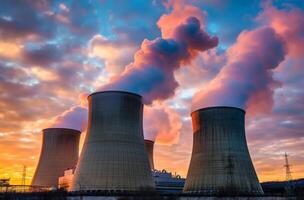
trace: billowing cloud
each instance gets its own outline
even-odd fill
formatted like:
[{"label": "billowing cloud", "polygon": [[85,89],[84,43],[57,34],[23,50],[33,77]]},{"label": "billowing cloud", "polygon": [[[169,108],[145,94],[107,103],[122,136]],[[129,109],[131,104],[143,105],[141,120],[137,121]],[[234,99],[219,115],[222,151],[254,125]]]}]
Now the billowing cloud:
[{"label": "billowing cloud", "polygon": [[173,9],[170,13],[162,15],[158,22],[157,23],[158,27],[161,29],[162,37],[166,39],[174,37],[176,25],[182,23],[190,16],[197,18],[200,22],[202,29],[204,28],[205,19],[206,13],[197,7],[192,5],[188,3],[184,0],[170,0],[166,2],[165,1],[165,6],[169,9]]},{"label": "billowing cloud", "polygon": [[170,39],[166,39],[158,38],[152,41],[144,40],[139,51],[134,55],[134,62],[130,64],[120,76],[116,76],[111,79],[109,83],[101,87],[100,90],[122,90],[137,93],[143,96],[145,103],[148,104],[155,100],[164,100],[174,95],[174,92],[178,85],[174,77],[174,71],[178,69],[184,63],[190,62],[194,55],[195,56],[198,51],[204,51],[214,47],[218,44],[218,38],[209,36],[208,34],[201,29],[199,20],[194,17],[189,17],[184,23],[177,25],[174,31],[174,37]]},{"label": "billowing cloud", "polygon": [[87,109],[83,107],[79,106],[75,106],[64,112],[60,115],[56,117],[50,126],[50,128],[68,128],[78,130],[82,132],[85,128],[87,123]]},{"label": "billowing cloud", "polygon": [[68,128],[78,130],[82,132],[86,129],[87,125],[88,118],[87,99],[87,93],[83,93],[78,96],[79,100],[79,104],[78,106],[74,106],[55,117],[54,118],[48,126],[47,128]]},{"label": "billowing cloud", "polygon": [[144,126],[144,133],[145,139],[156,141],[156,143],[161,144],[173,144],[178,142],[181,129],[182,125],[181,116],[174,110],[170,108],[166,105],[154,105],[152,106],[145,106],[144,111],[144,118],[143,122]]},{"label": "billowing cloud", "polygon": [[262,13],[256,18],[263,23],[265,23],[273,28],[276,32],[278,34],[283,37],[288,46],[288,51],[289,55],[293,58],[297,58],[302,57],[304,49],[304,39],[303,35],[304,31],[304,14],[303,10],[295,7],[291,7],[291,9],[287,10],[279,10],[268,2],[268,3],[264,4],[264,9]]},{"label": "billowing cloud", "polygon": [[[302,89],[304,86],[304,79],[303,81],[304,72],[303,68],[304,64],[304,53],[303,49],[304,33],[303,23],[304,11],[298,8],[292,6],[288,8],[279,9],[269,4],[265,4],[263,12],[258,17],[259,22],[272,27],[279,36],[283,39],[287,46],[288,51],[284,61],[274,70],[274,76],[281,84],[280,88],[276,89],[274,93],[274,104],[272,113],[261,117],[255,117],[252,119],[248,120],[248,133],[253,145],[257,151],[257,158],[259,162],[258,169],[263,174],[263,178],[270,180],[274,174],[268,172],[273,165],[279,166],[284,162],[283,154],[287,151],[292,166],[293,176],[296,178],[302,177],[303,171],[301,168],[304,158],[302,155],[304,139],[303,130],[303,125],[304,117],[303,113],[304,107],[304,93]],[[268,162],[272,156],[271,164]],[[271,143],[269,143],[270,140],[275,140]]]},{"label": "billowing cloud", "polygon": [[275,78],[282,83],[280,88],[275,93],[275,99],[274,114],[283,116],[292,123],[299,125],[303,118],[302,114],[304,109],[304,93],[302,89],[304,86],[304,79],[303,81],[304,72],[303,68],[304,64],[304,10],[295,7],[291,7],[287,9],[278,9],[270,4],[265,4],[263,12],[257,18],[259,22],[266,24],[272,27],[276,32],[279,35],[283,38],[288,48],[288,53],[284,62],[282,62],[275,72]]},{"label": "billowing cloud", "polygon": [[186,66],[175,72],[175,76],[179,84],[181,89],[184,91],[189,90],[194,91],[199,87],[204,87],[203,84],[208,84],[210,80],[212,80],[218,73],[225,63],[225,59],[226,59],[225,55],[222,55],[218,54],[216,49],[213,49],[199,54],[196,59],[194,59],[191,63]]},{"label": "billowing cloud", "polygon": [[[269,110],[273,102],[272,96],[276,83],[272,76],[272,70],[276,68],[284,59],[286,53],[284,41],[278,36],[272,28],[266,27],[250,31],[243,31],[239,36],[236,43],[227,50],[227,63],[207,87],[196,93],[193,99],[193,105],[192,110],[196,110],[200,108],[212,106],[232,106],[249,109],[253,111],[262,110]],[[257,101],[262,103],[257,105]]]}]

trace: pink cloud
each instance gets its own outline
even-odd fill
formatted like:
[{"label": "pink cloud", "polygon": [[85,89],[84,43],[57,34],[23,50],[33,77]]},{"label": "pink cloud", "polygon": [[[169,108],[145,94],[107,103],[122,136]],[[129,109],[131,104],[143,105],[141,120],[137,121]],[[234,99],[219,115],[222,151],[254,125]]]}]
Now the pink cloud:
[{"label": "pink cloud", "polygon": [[200,22],[201,26],[204,27],[206,13],[198,8],[192,5],[187,3],[187,1],[183,0],[169,0],[169,1],[165,3],[165,7],[168,9],[172,8],[173,10],[169,14],[165,14],[161,16],[161,17],[157,23],[158,26],[161,30],[163,39],[164,38],[172,38],[177,24],[181,24],[182,23],[190,16],[196,17]]},{"label": "pink cloud", "polygon": [[154,105],[152,106],[145,106],[144,111],[144,131],[145,139],[155,141],[160,144],[172,144],[177,143],[179,138],[179,134],[181,130],[182,124],[181,117],[177,112],[170,108],[166,105]]},{"label": "pink cloud", "polygon": [[181,24],[177,24],[174,30],[173,38],[167,39],[158,38],[154,40],[150,41],[146,39],[142,42],[141,49],[134,55],[134,62],[129,65],[121,75],[113,77],[108,84],[102,86],[99,90],[121,90],[133,92],[142,95],[146,104],[150,104],[155,100],[163,100],[173,96],[178,84],[174,76],[174,72],[181,67],[181,65],[189,62],[196,56],[198,52],[207,50],[216,47],[218,43],[218,37],[210,37],[205,31],[201,29],[199,20],[194,17],[190,17]]},{"label": "pink cloud", "polygon": [[68,128],[78,130],[82,132],[86,129],[87,125],[88,117],[88,111],[87,106],[88,108],[87,98],[88,94],[86,93],[80,93],[78,97],[79,105],[75,106],[72,107],[58,115],[53,118],[49,124],[47,128]]},{"label": "pink cloud", "polygon": [[[276,68],[284,59],[286,53],[284,41],[278,36],[272,28],[266,27],[261,28],[250,31],[244,31],[239,35],[236,43],[228,49],[226,53],[227,57],[227,62],[217,76],[210,83],[206,88],[202,88],[194,97],[192,110],[210,106],[232,106],[249,109],[252,112],[270,110],[273,102],[272,96],[274,88],[278,85],[272,76],[272,70]],[[254,102],[261,100],[265,102],[258,105]]]},{"label": "pink cloud", "polygon": [[56,116],[52,123],[51,123],[49,127],[52,128],[68,128],[78,130],[82,132],[86,127],[87,121],[87,109],[81,106],[75,106],[64,112],[58,116]]},{"label": "pink cloud", "polygon": [[285,41],[287,43],[289,56],[295,58],[299,58],[303,57],[304,45],[304,36],[303,38],[304,30],[304,11],[297,8],[292,8],[288,10],[280,10],[270,4],[264,4],[264,10],[257,18],[258,20],[267,24],[273,28]]}]

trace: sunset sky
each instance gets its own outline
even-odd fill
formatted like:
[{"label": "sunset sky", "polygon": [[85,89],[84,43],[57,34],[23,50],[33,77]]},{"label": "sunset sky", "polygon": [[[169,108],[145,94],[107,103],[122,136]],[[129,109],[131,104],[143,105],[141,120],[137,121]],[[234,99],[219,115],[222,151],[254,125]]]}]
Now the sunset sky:
[{"label": "sunset sky", "polygon": [[41,130],[50,127],[76,128],[82,131],[82,142],[86,133],[87,95],[96,91],[116,89],[142,94],[145,105],[144,120],[145,138],[155,140],[154,162],[157,169],[165,169],[186,176],[191,156],[192,142],[191,111],[204,107],[221,105],[239,107],[246,110],[246,135],[251,156],[260,181],[285,180],[284,155],[286,151],[289,155],[293,178],[304,178],[304,4],[302,0],[245,1],[227,0],[141,0],[123,1],[91,0],[76,1],[2,0],[0,4],[0,178],[11,178],[11,183],[20,185],[23,165],[27,166],[27,185],[31,182],[38,161],[41,144]]}]

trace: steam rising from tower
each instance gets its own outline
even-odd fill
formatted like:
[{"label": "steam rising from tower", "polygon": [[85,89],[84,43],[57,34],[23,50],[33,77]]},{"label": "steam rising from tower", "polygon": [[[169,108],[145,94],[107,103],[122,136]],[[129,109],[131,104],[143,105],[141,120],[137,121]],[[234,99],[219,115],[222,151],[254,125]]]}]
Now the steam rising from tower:
[{"label": "steam rising from tower", "polygon": [[273,98],[272,100],[273,91],[277,84],[277,83],[272,76],[272,70],[276,68],[284,59],[286,52],[285,44],[281,37],[275,33],[273,29],[269,27],[264,27],[250,31],[244,31],[239,35],[236,43],[227,50],[227,62],[219,73],[211,82],[207,87],[202,88],[202,90],[195,94],[192,100],[192,110],[194,111],[204,107],[217,106],[230,106],[242,108],[246,108],[250,113],[260,111],[267,111],[272,108]]},{"label": "steam rising from tower", "polygon": [[[133,62],[126,66],[122,74],[112,77],[109,82],[98,89],[100,91],[107,91],[116,90],[136,93],[142,96],[144,104],[150,104],[155,100],[161,101],[173,96],[178,85],[173,73],[185,64],[191,62],[199,53],[207,50],[216,47],[218,43],[218,38],[209,36],[204,30],[201,24],[203,16],[199,8],[189,5],[183,5],[182,8],[174,6],[172,13],[161,17],[158,24],[162,32],[162,36],[153,40],[144,40],[141,45],[141,49],[135,53]],[[86,124],[82,122],[86,119],[87,110],[82,106],[76,106],[58,116],[53,127],[60,127],[71,128],[78,127],[75,129],[83,130]],[[174,140],[178,137],[170,133],[170,137],[166,137],[164,143],[169,142],[166,140]],[[170,27],[164,25],[170,20]],[[187,11],[183,11],[184,7]]]},{"label": "steam rising from tower", "polygon": [[173,29],[171,38],[166,39],[160,38],[150,41],[146,39],[142,42],[141,49],[134,55],[134,62],[127,66],[125,70],[122,74],[111,79],[109,83],[100,88],[101,91],[108,90],[119,90],[137,93],[143,96],[144,102],[145,104],[149,104],[156,100],[164,100],[174,95],[175,89],[177,88],[178,84],[174,77],[174,71],[180,68],[184,64],[191,61],[198,53],[216,47],[218,43],[218,37],[210,37],[205,31],[201,29],[200,22],[196,17],[189,17],[181,24],[179,24]]},{"label": "steam rising from tower", "polygon": [[261,195],[263,192],[254,169],[249,153],[246,141],[244,123],[245,111],[241,109],[232,107],[210,107],[195,111],[191,114],[193,127],[193,146],[192,155],[187,177],[184,188],[184,191],[188,193],[200,193],[206,195],[230,194],[235,195]]},{"label": "steam rising from tower", "polygon": [[80,131],[71,129],[61,128],[49,128],[43,130],[43,136],[41,152],[38,165],[34,176],[32,181],[32,185],[36,186],[53,187],[57,188],[58,182],[58,178],[63,175],[64,171],[69,168],[73,168],[77,163],[79,151],[79,147]]},{"label": "steam rising from tower", "polygon": [[70,110],[65,111],[61,114],[56,117],[50,127],[55,128],[65,128],[78,130],[82,132],[85,128],[87,120],[87,110],[85,107],[81,106],[75,106],[69,109]]},{"label": "steam rising from tower", "polygon": [[106,92],[99,92],[91,94],[88,98],[89,104],[89,117],[87,133],[79,161],[77,165],[73,182],[72,190],[115,190],[130,191],[139,190],[144,187],[154,187],[148,157],[145,151],[143,133],[143,106],[141,96],[132,93],[115,91],[108,91]]}]

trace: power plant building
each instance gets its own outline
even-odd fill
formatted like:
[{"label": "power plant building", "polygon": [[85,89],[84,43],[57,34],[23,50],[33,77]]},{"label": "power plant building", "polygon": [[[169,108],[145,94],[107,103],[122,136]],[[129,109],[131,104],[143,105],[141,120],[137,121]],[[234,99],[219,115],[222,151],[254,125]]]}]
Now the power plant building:
[{"label": "power plant building", "polygon": [[81,132],[77,130],[72,129],[60,128],[49,128],[43,130],[42,146],[39,161],[32,182],[32,186],[39,186],[57,188],[58,184],[58,178],[63,175],[66,169],[74,167],[77,163],[79,152],[79,141]]},{"label": "power plant building", "polygon": [[250,157],[247,145],[245,133],[245,111],[241,109],[233,107],[208,107],[192,112],[193,138],[193,147],[191,160],[183,192],[206,195],[218,195],[222,194],[231,195],[261,195],[263,192]]},{"label": "power plant building", "polygon": [[154,184],[147,154],[144,147],[143,128],[143,106],[141,96],[133,93],[118,91],[106,91],[91,94],[88,98],[89,104],[89,116],[87,133],[81,155],[75,171],[72,187],[72,191],[85,190],[100,190],[123,191],[134,191],[149,187],[154,189]]},{"label": "power plant building", "polygon": [[63,190],[70,191],[71,189],[72,183],[74,175],[74,169],[72,168],[70,169],[68,169],[64,171],[64,175],[60,177],[59,176],[58,184],[58,188],[61,189],[65,189]]},{"label": "power plant building", "polygon": [[175,173],[176,174],[172,174],[172,173],[165,170],[166,169],[160,170],[156,170],[154,166],[154,159],[153,155],[154,147],[154,141],[145,139],[145,149],[147,153],[148,154],[150,167],[152,171],[153,178],[155,185],[157,191],[161,193],[171,194],[175,194],[182,193],[183,187],[184,187],[185,179]]},{"label": "power plant building", "polygon": [[163,169],[164,170],[154,170],[153,173],[153,177],[155,182],[156,188],[156,190],[161,193],[170,194],[180,194],[182,193],[185,182],[185,179],[181,177],[182,176],[175,174],[170,173],[172,172],[167,172],[167,171]]}]

